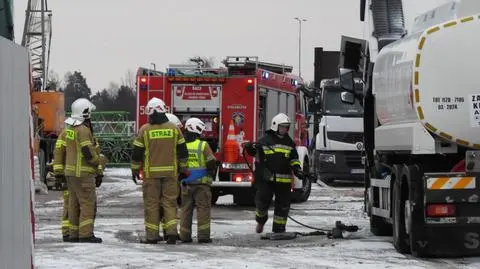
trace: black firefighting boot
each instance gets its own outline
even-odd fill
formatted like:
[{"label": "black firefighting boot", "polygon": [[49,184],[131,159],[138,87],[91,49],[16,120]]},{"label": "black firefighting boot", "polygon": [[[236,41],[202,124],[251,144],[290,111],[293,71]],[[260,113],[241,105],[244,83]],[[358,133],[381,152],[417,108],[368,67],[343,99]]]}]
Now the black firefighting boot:
[{"label": "black firefighting boot", "polygon": [[85,238],[79,238],[78,241],[80,243],[102,243],[103,240],[100,238],[99,237],[95,237],[93,234],[91,237]]},{"label": "black firefighting boot", "polygon": [[[163,238],[165,238],[159,241],[161,241],[169,239],[168,238],[168,234],[167,236],[165,229],[163,232]],[[178,233],[174,236],[178,242],[179,241],[181,240],[179,235]]]},{"label": "black firefighting boot", "polygon": [[166,240],[166,244],[176,244],[177,239],[177,235],[168,235]]},{"label": "black firefighting boot", "polygon": [[256,233],[261,233],[263,232],[264,224],[257,223],[256,229]]}]

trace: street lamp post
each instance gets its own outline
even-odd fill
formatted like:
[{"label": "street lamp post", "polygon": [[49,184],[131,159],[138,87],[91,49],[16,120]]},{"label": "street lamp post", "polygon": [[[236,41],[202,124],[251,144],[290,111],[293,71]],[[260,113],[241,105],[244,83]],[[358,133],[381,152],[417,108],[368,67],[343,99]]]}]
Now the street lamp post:
[{"label": "street lamp post", "polygon": [[298,63],[299,75],[301,78],[301,38],[302,22],[306,22],[307,20],[303,18],[295,17],[294,19],[298,21],[299,23],[299,40],[298,57]]}]

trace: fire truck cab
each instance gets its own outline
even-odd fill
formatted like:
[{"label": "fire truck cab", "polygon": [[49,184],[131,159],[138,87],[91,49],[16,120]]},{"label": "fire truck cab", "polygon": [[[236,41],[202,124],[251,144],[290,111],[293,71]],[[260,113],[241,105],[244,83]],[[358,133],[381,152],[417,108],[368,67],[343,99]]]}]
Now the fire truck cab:
[{"label": "fire truck cab", "polygon": [[[203,68],[197,65],[171,65],[163,72],[139,68],[137,74],[137,129],[148,121],[143,108],[151,97],[158,97],[165,101],[171,112],[177,116],[183,123],[190,117],[197,117],[204,121],[207,127],[201,138],[207,141],[221,164],[212,185],[212,203],[216,202],[219,196],[232,194],[236,205],[250,205],[254,204],[255,188],[253,176],[253,158],[243,153],[243,144],[250,141],[256,141],[263,136],[270,126],[271,119],[280,112],[287,114],[294,124],[290,130],[290,136],[294,139],[304,171],[309,172],[309,159],[307,147],[308,135],[305,117],[305,103],[297,86],[302,82],[300,78],[291,74],[292,67],[288,66],[259,62],[258,57],[230,56],[223,61],[224,68]],[[301,202],[308,200],[311,189],[311,182],[307,179],[303,181],[296,178],[292,188],[294,192],[294,201]]]}]

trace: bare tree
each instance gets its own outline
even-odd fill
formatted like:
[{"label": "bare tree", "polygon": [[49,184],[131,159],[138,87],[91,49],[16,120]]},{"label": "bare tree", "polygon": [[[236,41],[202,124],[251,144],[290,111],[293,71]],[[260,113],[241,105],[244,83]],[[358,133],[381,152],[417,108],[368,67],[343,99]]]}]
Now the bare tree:
[{"label": "bare tree", "polygon": [[131,89],[133,89],[135,88],[136,76],[134,72],[130,69],[128,69],[125,74],[123,78],[121,80],[121,84],[122,86],[126,86]]}]

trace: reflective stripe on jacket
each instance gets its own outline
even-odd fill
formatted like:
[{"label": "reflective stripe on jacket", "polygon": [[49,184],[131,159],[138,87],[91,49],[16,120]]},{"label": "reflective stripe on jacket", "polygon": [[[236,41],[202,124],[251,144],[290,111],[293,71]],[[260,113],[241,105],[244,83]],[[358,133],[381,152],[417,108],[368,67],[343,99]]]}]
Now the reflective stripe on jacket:
[{"label": "reflective stripe on jacket", "polygon": [[296,149],[296,146],[292,139],[287,135],[282,138],[278,137],[273,131],[267,131],[267,135],[261,138],[259,141],[262,146],[259,156],[260,156],[259,161],[265,163],[265,167],[270,171],[271,175],[267,180],[283,183],[291,183],[293,179],[292,168],[296,166],[300,167],[300,162],[298,158],[298,153]]},{"label": "reflective stripe on jacket", "polygon": [[182,166],[186,166],[186,162],[177,159],[177,145],[185,143],[185,140],[182,134],[175,124],[168,122],[160,124],[146,124],[141,127],[136,138],[133,143],[133,146],[144,149],[143,154],[143,163],[132,161],[131,166],[132,170],[139,170],[141,166],[144,172],[145,178],[176,177],[178,176],[178,165]]},{"label": "reflective stripe on jacket", "polygon": [[[56,142],[54,153],[54,158],[53,169],[55,174],[63,174],[67,176],[78,177],[96,176],[99,163],[99,156],[95,149],[95,141],[93,135],[88,127],[82,124],[78,126],[67,126],[67,128],[62,131]],[[82,147],[86,147],[90,153],[91,159],[87,160],[82,152]]]},{"label": "reflective stripe on jacket", "polygon": [[[207,142],[197,139],[187,143],[187,147],[189,155],[188,161],[188,165],[189,169],[193,175],[198,174],[202,175],[206,174],[207,166],[207,162],[215,159],[211,150]],[[188,182],[188,177],[186,181],[190,184],[208,184],[208,185],[212,184],[212,177],[208,175],[205,175],[196,180]]]}]

